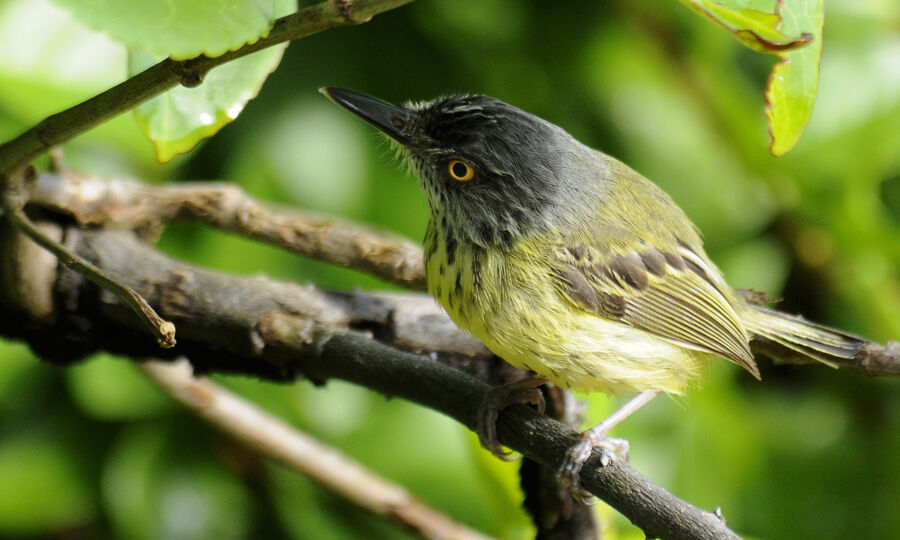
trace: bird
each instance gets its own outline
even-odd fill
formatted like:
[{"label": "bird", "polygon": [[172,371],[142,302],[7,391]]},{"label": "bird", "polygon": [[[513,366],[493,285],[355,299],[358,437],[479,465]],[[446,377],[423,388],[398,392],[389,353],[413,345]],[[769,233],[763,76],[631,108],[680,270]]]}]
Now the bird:
[{"label": "bird", "polygon": [[399,106],[352,90],[326,86],[319,91],[387,136],[425,191],[430,213],[424,244],[424,261],[428,290],[457,325],[479,339],[498,357],[535,375],[497,388],[483,408],[478,430],[482,444],[499,457],[507,457],[492,428],[499,409],[515,401],[537,401],[532,390],[545,380],[570,391],[639,394],[602,423],[584,432],[560,469],[560,481],[577,493],[579,470],[595,446],[603,446],[609,429],[661,393],[683,394],[696,382],[709,360],[719,357],[729,360],[760,380],[754,350],[778,357],[805,357],[831,366],[856,356],[867,342],[861,337],[770,308],[753,292],[733,290],[704,250],[700,231],[666,192],[621,161],[579,142],[561,127],[496,98],[475,94],[457,94]]}]

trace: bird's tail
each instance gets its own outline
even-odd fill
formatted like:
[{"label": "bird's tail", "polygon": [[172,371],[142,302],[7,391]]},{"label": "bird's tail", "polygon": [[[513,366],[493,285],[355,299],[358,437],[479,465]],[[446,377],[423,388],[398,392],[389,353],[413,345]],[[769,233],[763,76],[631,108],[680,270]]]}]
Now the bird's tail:
[{"label": "bird's tail", "polygon": [[793,361],[811,359],[835,367],[857,357],[863,347],[870,342],[853,334],[805,320],[801,317],[782,313],[759,305],[747,304],[747,309],[740,315],[747,329],[752,333],[751,346],[755,352],[760,352],[777,360]]}]

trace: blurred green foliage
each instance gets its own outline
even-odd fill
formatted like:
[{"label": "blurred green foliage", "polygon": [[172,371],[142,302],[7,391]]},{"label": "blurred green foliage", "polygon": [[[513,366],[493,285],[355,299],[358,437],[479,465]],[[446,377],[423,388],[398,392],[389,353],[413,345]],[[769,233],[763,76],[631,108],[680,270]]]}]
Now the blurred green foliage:
[{"label": "blurred green foliage", "polygon": [[[177,155],[188,152],[201,141],[213,135],[237,117],[250,99],[256,97],[267,76],[277,67],[288,44],[284,43],[222,65],[208,74],[199,89],[178,86],[136,107],[134,111],[135,118],[144,133],[155,144],[157,160],[167,162]],[[123,29],[128,32],[135,24],[118,13],[124,6],[126,11],[139,7],[137,11],[151,7],[172,6],[167,18],[187,23],[169,35],[147,34],[144,40],[117,40],[129,46],[128,63],[129,76],[137,74],[169,56],[176,58],[189,58],[204,54],[218,56],[227,50],[233,50],[266,34],[276,18],[296,12],[296,0],[259,0],[255,3],[224,3],[220,0],[204,0],[187,2],[157,4],[153,2],[135,3],[107,3],[91,6],[88,14],[102,13],[110,19],[100,28]],[[253,12],[267,24],[260,29],[248,23],[242,8]],[[174,43],[189,44],[193,47],[180,51],[181,57],[173,48],[154,54],[162,46]],[[215,43],[223,49],[219,54],[198,47],[198,41],[206,44]],[[219,32],[223,28],[235,24],[241,26],[242,32]],[[157,19],[144,13],[134,13],[138,20]],[[217,21],[198,28],[197,21]],[[200,13],[191,12],[200,8]]]},{"label": "blurred green foliage", "polygon": [[[268,34],[274,20],[290,12],[295,0],[246,0],[242,2],[227,0],[193,0],[189,2],[174,2],[170,0],[144,0],[140,2],[107,2],[92,0],[52,0],[55,4],[64,8],[81,23],[92,29],[104,32],[118,42],[130,48],[139,48],[149,53],[181,59],[193,58],[201,54],[219,56],[246,43],[251,43]],[[198,25],[199,20],[216,24]]]},{"label": "blurred green foliage", "polygon": [[[775,57],[756,54],[673,0],[541,2],[505,0],[422,0],[356,27],[327,32],[291,44],[280,66],[238,119],[193,152],[161,166],[129,114],[76,139],[66,150],[69,163],[91,174],[136,176],[153,182],[210,179],[234,181],[261,199],[332,213],[422,238],[427,213],[424,199],[374,131],[325,101],[315,90],[326,83],[353,88],[390,100],[425,99],[451,92],[482,92],[496,96],[558,123],[582,141],[621,158],[668,190],[704,232],[708,249],[734,286],[760,289],[784,298],[782,308],[883,341],[900,336],[900,3],[875,0],[833,0],[828,3],[819,97],[808,129],[792,153],[777,159],[768,154],[762,90]],[[0,535],[141,538],[399,538],[406,534],[347,505],[298,475],[263,461],[168,402],[123,360],[101,356],[68,370],[43,365],[18,343],[0,343]],[[896,381],[871,379],[818,367],[779,367],[763,361],[761,384],[725,361],[711,364],[702,386],[683,399],[659,399],[615,432],[632,441],[632,464],[675,494],[706,509],[721,506],[730,526],[748,536],[763,538],[900,538],[900,392]],[[325,440],[460,520],[504,539],[532,535],[516,485],[516,466],[489,457],[465,429],[428,410],[342,383],[277,385],[233,377],[220,380],[305,431]],[[106,38],[79,26],[66,12],[44,0],[0,0],[0,138],[7,139],[49,115],[107,88],[125,77],[125,52]],[[169,228],[159,246],[178,257],[219,270],[313,282],[327,288],[386,288],[376,280],[188,223]],[[602,504],[606,538],[643,538],[640,532]],[[590,419],[597,420],[614,408],[616,399],[591,395]]]}]

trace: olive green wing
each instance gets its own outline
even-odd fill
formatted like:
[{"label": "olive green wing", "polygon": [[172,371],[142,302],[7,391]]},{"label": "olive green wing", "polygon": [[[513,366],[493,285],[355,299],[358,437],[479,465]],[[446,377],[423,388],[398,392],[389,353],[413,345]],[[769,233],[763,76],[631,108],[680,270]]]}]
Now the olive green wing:
[{"label": "olive green wing", "polygon": [[585,245],[560,246],[554,257],[554,271],[560,291],[577,306],[585,310],[639,329],[686,347],[718,354],[742,366],[759,379],[759,372],[749,348],[748,338],[731,302],[721,289],[727,287],[715,268],[686,244],[680,243],[667,252],[646,245],[639,250],[622,253],[601,253]]}]

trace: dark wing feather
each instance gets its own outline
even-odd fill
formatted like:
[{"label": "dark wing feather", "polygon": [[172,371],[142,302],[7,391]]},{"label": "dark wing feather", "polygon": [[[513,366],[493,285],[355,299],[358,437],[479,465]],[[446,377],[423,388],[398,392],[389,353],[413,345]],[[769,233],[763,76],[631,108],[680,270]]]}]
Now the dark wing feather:
[{"label": "dark wing feather", "polygon": [[718,354],[744,367],[758,378],[759,373],[749,347],[748,338],[731,302],[720,288],[725,286],[718,277],[717,271],[685,243],[665,252],[649,247],[638,252],[602,255],[583,245],[561,247],[555,255],[556,273],[561,290],[576,305],[582,309],[636,328],[687,347]]}]

